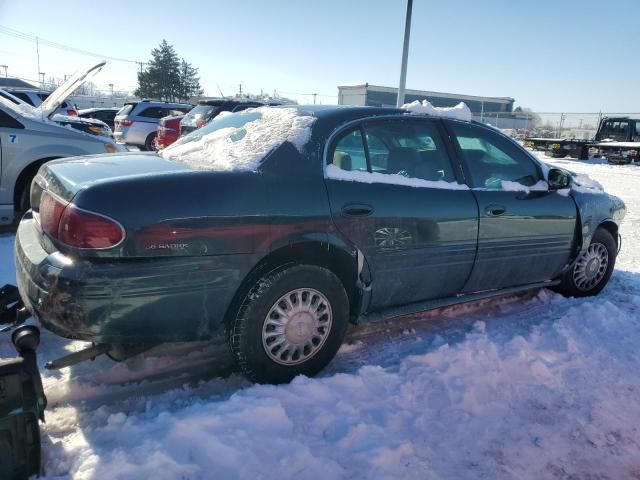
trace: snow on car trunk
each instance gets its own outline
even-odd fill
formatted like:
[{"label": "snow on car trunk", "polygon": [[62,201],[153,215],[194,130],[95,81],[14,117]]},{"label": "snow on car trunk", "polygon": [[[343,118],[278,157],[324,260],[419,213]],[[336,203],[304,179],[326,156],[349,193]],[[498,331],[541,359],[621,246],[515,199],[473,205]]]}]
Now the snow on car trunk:
[{"label": "snow on car trunk", "polygon": [[[625,201],[629,210],[621,229],[624,243],[611,282],[597,298],[564,298],[547,290],[525,296],[496,299],[353,329],[343,350],[319,379],[297,378],[290,385],[272,386],[250,385],[238,375],[229,375],[226,350],[214,351],[208,346],[180,346],[182,353],[151,353],[120,364],[102,358],[56,372],[43,370],[45,389],[50,401],[43,430],[45,478],[181,479],[234,478],[324,478],[447,478],[466,479],[489,478],[635,478],[640,467],[640,352],[640,252],[635,247],[640,241],[640,170],[634,166],[597,165],[544,158],[550,163],[594,178]],[[39,364],[83,346],[43,332]],[[0,284],[14,281],[11,236],[0,236]],[[0,358],[14,355],[7,335],[0,337]]]},{"label": "snow on car trunk", "polygon": [[207,125],[180,140],[161,152],[162,156],[168,160],[187,163],[194,168],[212,170],[242,170],[255,171],[270,152],[285,142],[291,142],[300,152],[311,136],[311,126],[316,118],[308,114],[304,114],[295,108],[279,108],[261,107],[234,114],[223,112]]}]

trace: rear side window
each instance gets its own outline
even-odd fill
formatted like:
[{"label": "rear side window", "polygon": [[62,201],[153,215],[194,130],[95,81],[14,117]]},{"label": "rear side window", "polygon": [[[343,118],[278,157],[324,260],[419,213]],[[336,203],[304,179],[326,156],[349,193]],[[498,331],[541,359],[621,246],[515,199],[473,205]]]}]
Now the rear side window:
[{"label": "rear side window", "polygon": [[435,123],[431,121],[415,120],[403,120],[376,121],[364,127],[372,171],[381,173],[402,175],[406,177],[432,181],[443,180],[447,182],[455,182],[455,176],[443,142]]},{"label": "rear side window", "polygon": [[32,106],[35,106],[33,100],[31,99],[29,95],[24,92],[14,92],[13,95],[18,98],[22,100]]},{"label": "rear side window", "polygon": [[516,145],[501,135],[486,128],[481,128],[473,125],[451,122],[451,126],[471,177],[470,182],[474,188],[503,189],[502,181],[516,182],[524,186],[534,186],[541,178],[539,170],[533,161]]},{"label": "rear side window", "polygon": [[129,115],[133,109],[137,104],[138,103],[127,103],[118,111],[116,115],[120,116]]},{"label": "rear side window", "polygon": [[343,170],[350,171],[367,171],[367,163],[365,149],[362,135],[360,129],[356,128],[341,135],[337,140],[336,145],[331,158],[331,163],[335,166]]},{"label": "rear side window", "polygon": [[348,131],[337,139],[330,160],[333,165],[346,171],[368,171],[374,173],[397,175],[424,180],[456,182],[452,167],[436,125],[429,121],[394,120],[377,121]]},{"label": "rear side window", "polygon": [[141,117],[159,119],[166,115],[166,109],[159,107],[147,107],[137,114],[137,115]]}]

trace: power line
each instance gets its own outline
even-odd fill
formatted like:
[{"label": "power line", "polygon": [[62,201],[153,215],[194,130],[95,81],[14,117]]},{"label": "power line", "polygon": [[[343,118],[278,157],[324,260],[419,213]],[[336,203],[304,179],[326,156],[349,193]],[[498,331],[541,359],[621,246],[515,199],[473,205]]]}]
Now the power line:
[{"label": "power line", "polygon": [[7,27],[0,25],[0,33],[17,38],[18,38],[38,44],[78,54],[116,61],[137,64],[144,64],[144,62],[140,62],[135,60],[101,54],[87,50],[81,49],[66,45],[44,39],[42,37],[38,37]]}]

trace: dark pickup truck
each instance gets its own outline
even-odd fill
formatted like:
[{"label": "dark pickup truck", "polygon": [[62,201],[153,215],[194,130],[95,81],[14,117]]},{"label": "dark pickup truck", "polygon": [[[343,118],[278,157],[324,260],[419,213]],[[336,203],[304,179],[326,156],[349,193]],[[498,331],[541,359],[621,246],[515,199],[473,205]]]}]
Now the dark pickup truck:
[{"label": "dark pickup truck", "polygon": [[525,138],[525,146],[531,149],[548,152],[555,158],[561,158],[569,156],[583,160],[588,159],[589,155],[601,155],[607,158],[610,163],[631,163],[640,162],[640,119],[631,119],[627,117],[605,117],[600,122],[597,133],[593,139],[586,140],[578,139],[548,138]]}]

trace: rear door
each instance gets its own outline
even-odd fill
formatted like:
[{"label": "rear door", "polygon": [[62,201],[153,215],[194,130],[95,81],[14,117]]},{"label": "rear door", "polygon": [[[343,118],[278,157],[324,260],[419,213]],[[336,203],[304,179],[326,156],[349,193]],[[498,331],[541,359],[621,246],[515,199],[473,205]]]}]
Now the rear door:
[{"label": "rear door", "polygon": [[540,167],[523,149],[510,139],[492,129],[483,126],[449,120],[447,124],[455,137],[459,155],[463,158],[466,177],[479,204],[479,227],[478,252],[473,272],[465,288],[465,292],[470,292],[529,284],[551,279],[557,276],[569,260],[575,234],[577,209],[572,197],[553,191],[539,191],[547,187]]},{"label": "rear door", "polygon": [[460,186],[443,137],[439,120],[396,116],[357,123],[334,136],[327,151],[326,181],[334,223],[340,233],[363,253],[372,275],[372,298],[369,310],[453,295],[461,290],[472,270],[477,240],[477,205],[472,193],[464,184]]}]

